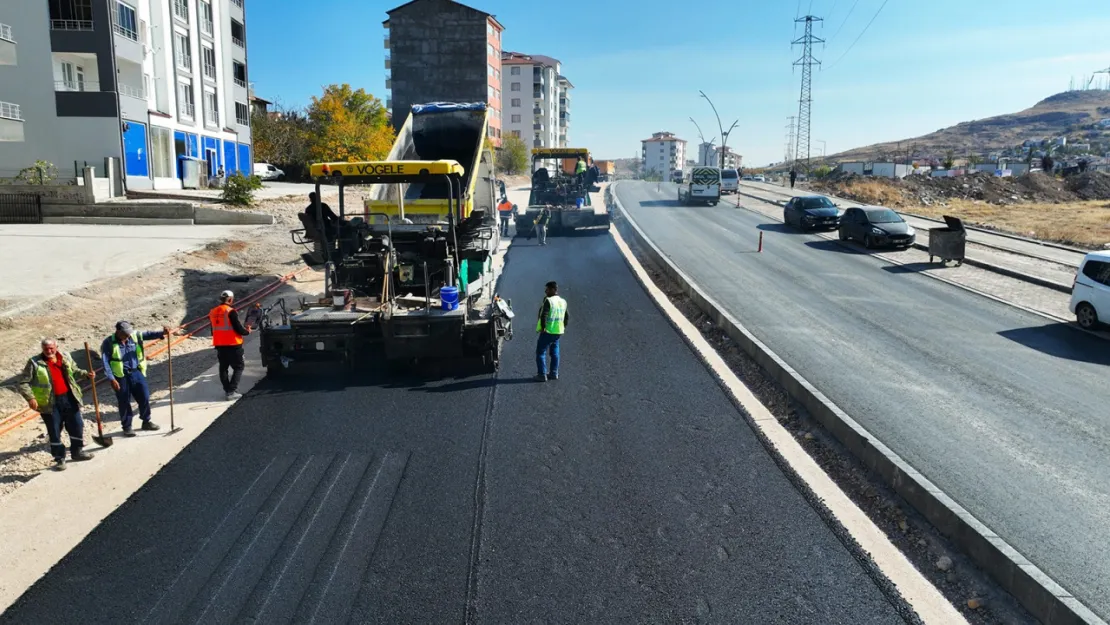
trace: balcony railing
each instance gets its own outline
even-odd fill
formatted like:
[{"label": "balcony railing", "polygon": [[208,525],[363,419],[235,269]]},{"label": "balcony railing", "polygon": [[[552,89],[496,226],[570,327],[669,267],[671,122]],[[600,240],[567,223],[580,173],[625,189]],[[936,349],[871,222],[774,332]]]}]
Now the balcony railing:
[{"label": "balcony railing", "polygon": [[244,1],[242,0],[232,0],[232,3],[238,7],[241,8],[245,7],[244,6]]},{"label": "balcony railing", "polygon": [[145,88],[132,86],[122,83],[118,84],[118,90],[120,94],[134,98],[143,100],[147,100],[147,94]]},{"label": "balcony railing", "polygon": [[126,27],[114,21],[113,26],[114,32],[126,38],[136,42],[139,41],[138,33],[134,30]]},{"label": "balcony railing", "polygon": [[211,109],[206,108],[205,113],[205,124],[210,127],[217,128],[219,125],[219,120],[218,111]]},{"label": "balcony railing", "polygon": [[234,83],[238,86],[243,88],[247,88],[247,84],[245,80],[238,78],[234,78]]},{"label": "balcony railing", "polygon": [[542,115],[544,111],[543,110],[543,109],[539,107],[535,107],[533,110],[533,114],[536,115]]},{"label": "balcony railing", "polygon": [[92,81],[62,80],[60,81],[55,81],[55,92],[100,92],[100,82]]},{"label": "balcony railing", "polygon": [[536,131],[544,130],[544,124],[540,123],[535,123],[533,127]]},{"label": "balcony railing", "polygon": [[174,0],[173,5],[173,12],[175,16],[187,22],[188,20],[188,4],[186,0]]},{"label": "balcony railing", "polygon": [[0,102],[0,118],[8,119],[12,120],[23,121],[20,105],[6,102]]},{"label": "balcony railing", "polygon": [[183,118],[191,120],[195,119],[195,105],[191,103],[179,103],[179,115]]},{"label": "balcony railing", "polygon": [[203,65],[203,70],[204,76],[212,79],[216,79],[216,66],[213,64],[205,62]]},{"label": "balcony railing", "polygon": [[237,112],[236,116],[236,120],[239,125],[248,126],[249,124],[249,116],[244,117]]},{"label": "balcony railing", "polygon": [[178,56],[176,60],[176,66],[180,69],[187,71],[192,71],[191,55],[186,56]]},{"label": "balcony railing", "polygon": [[10,42],[15,43],[12,33],[11,27],[6,24],[0,24],[0,39],[6,40]]},{"label": "balcony railing", "polygon": [[61,30],[84,31],[93,30],[93,20],[73,20],[55,19],[51,21],[51,30]]},{"label": "balcony railing", "polygon": [[232,35],[232,41],[235,46],[245,49],[245,41],[241,38]]},{"label": "balcony railing", "polygon": [[212,18],[203,17],[201,21],[201,29],[204,34],[211,35],[213,34],[214,26]]}]

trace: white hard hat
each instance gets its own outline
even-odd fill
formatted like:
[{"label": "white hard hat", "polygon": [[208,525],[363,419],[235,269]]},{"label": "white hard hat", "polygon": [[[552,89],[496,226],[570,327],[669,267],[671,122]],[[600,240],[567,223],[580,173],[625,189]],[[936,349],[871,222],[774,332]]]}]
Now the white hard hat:
[{"label": "white hard hat", "polygon": [[229,290],[224,290],[220,295],[220,300],[225,301],[234,297],[233,291]]}]

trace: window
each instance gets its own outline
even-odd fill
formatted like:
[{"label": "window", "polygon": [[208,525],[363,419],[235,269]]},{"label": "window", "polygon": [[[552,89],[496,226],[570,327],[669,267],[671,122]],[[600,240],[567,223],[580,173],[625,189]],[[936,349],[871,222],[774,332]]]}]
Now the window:
[{"label": "window", "polygon": [[216,58],[214,50],[212,47],[202,46],[202,51],[203,73],[205,77],[215,80],[216,78]]},{"label": "window", "polygon": [[195,104],[192,84],[189,82],[178,82],[178,109],[180,117],[191,120],[195,118]]},{"label": "window", "polygon": [[149,129],[150,137],[150,160],[152,172],[155,178],[176,178],[174,163],[175,157],[172,130],[151,125]]},{"label": "window", "polygon": [[489,56],[493,56],[494,54],[494,49],[491,44],[487,44],[487,55]]},{"label": "window", "polygon": [[138,22],[135,9],[127,4],[121,2],[117,2],[113,15],[113,28],[116,33],[127,38],[137,42],[139,40],[138,33]]},{"label": "window", "polygon": [[510,71],[510,75],[520,75],[520,67],[518,66],[513,66]]},{"label": "window", "polygon": [[1083,268],[1082,273],[1087,277],[1102,284],[1110,285],[1110,262],[1101,261],[1092,259],[1087,261]]},{"label": "window", "polygon": [[0,118],[20,121],[24,120],[21,113],[20,105],[6,102],[0,102]]},{"label": "window", "polygon": [[521,121],[521,115],[517,114],[513,114],[512,116],[511,114],[511,122],[514,123],[520,123]]},{"label": "window", "polygon": [[188,23],[188,0],[173,0],[173,12],[175,17]]},{"label": "window", "polygon": [[493,77],[494,75],[494,69],[492,65],[491,64],[487,64],[487,69],[488,69],[487,73],[489,77]]},{"label": "window", "polygon": [[241,125],[248,126],[249,124],[249,110],[247,104],[240,102],[236,102],[235,105],[237,123]]},{"label": "window", "polygon": [[211,2],[206,0],[201,0],[200,5],[200,15],[201,29],[205,34],[212,35],[213,33],[213,14]]},{"label": "window", "polygon": [[520,91],[520,83],[518,82],[512,82],[511,85],[510,90],[516,92]]},{"label": "window", "polygon": [[246,76],[246,69],[245,65],[239,62],[233,62],[233,78],[236,85],[245,88],[247,87]]},{"label": "window", "polygon": [[243,24],[235,20],[231,20],[231,35],[233,44],[241,48],[245,48],[245,30]]},{"label": "window", "polygon": [[49,0],[49,12],[51,23],[51,29],[58,30],[93,30],[92,0]]},{"label": "window", "polygon": [[175,51],[175,55],[177,67],[187,71],[191,71],[191,47],[189,35],[180,33],[174,33]]},{"label": "window", "polygon": [[511,99],[511,106],[514,107],[520,107],[521,105],[521,100],[518,98],[515,98]]},{"label": "window", "polygon": [[0,23],[0,39],[15,43],[12,33],[11,27],[6,24]]},{"label": "window", "polygon": [[217,95],[214,90],[210,91],[206,90],[204,94],[204,113],[206,125],[213,127],[219,127],[218,101]]}]

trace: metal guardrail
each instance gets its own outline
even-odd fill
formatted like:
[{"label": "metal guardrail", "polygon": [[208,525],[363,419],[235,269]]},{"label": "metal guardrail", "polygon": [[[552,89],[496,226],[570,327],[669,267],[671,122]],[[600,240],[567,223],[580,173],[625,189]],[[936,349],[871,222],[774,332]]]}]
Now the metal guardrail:
[{"label": "metal guardrail", "polygon": [[246,81],[238,78],[234,78],[234,83],[238,86],[245,88],[247,88],[247,84]]},{"label": "metal guardrail", "polygon": [[100,92],[100,82],[94,81],[60,80],[62,81],[55,81],[55,92]]},{"label": "metal guardrail", "polygon": [[118,86],[118,92],[122,95],[144,100],[148,97],[145,89],[140,87],[135,87],[121,83]]},{"label": "metal guardrail", "polygon": [[216,79],[216,66],[213,64],[205,62],[203,65],[203,70],[204,76],[209,78]]},{"label": "metal guardrail", "polygon": [[191,120],[195,118],[195,105],[191,103],[179,103],[179,112],[180,116],[184,117]]},{"label": "metal guardrail", "polygon": [[55,19],[50,22],[51,30],[74,30],[78,31],[93,30],[93,21],[89,20],[69,20]]},{"label": "metal guardrail", "polygon": [[6,40],[15,43],[12,33],[11,27],[9,25],[0,23],[0,39]]},{"label": "metal guardrail", "polygon": [[188,4],[186,0],[174,0],[173,5],[173,12],[175,16],[187,22],[188,20]]},{"label": "metal guardrail", "polygon": [[246,49],[245,48],[245,42],[243,39],[233,36],[232,37],[232,41],[235,46]]},{"label": "metal guardrail", "polygon": [[21,109],[20,105],[6,102],[0,102],[0,118],[20,121],[24,120],[21,113]]}]

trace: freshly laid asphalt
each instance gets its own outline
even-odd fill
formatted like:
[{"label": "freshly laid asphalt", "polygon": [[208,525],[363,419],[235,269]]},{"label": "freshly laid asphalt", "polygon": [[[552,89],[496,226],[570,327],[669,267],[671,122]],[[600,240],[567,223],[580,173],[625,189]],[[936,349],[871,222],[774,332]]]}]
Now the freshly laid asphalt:
[{"label": "freshly laid asphalt", "polygon": [[[637,283],[608,235],[550,239],[547,248],[519,240],[509,253],[501,294],[512,298],[519,316],[500,373],[431,382],[317,368],[283,381],[265,380],[176,458],[0,617],[3,623],[383,623],[684,622],[865,624],[904,622],[885,581],[876,581],[869,563],[849,549],[774,462],[726,395]],[[560,381],[534,383],[534,317],[546,280],[559,280],[571,311]],[[49,527],[32,528],[49,541]]]},{"label": "freshly laid asphalt", "polygon": [[[716,207],[678,207],[675,185],[625,182],[617,186],[618,199],[650,239],[677,265],[791,366],[869,431],[1103,618],[1110,617],[1110,392],[1110,342],[919,274],[914,265],[897,266],[866,254],[863,249],[805,234],[735,205],[735,196],[729,196]],[[764,253],[756,253],[760,230],[764,233]]]}]

